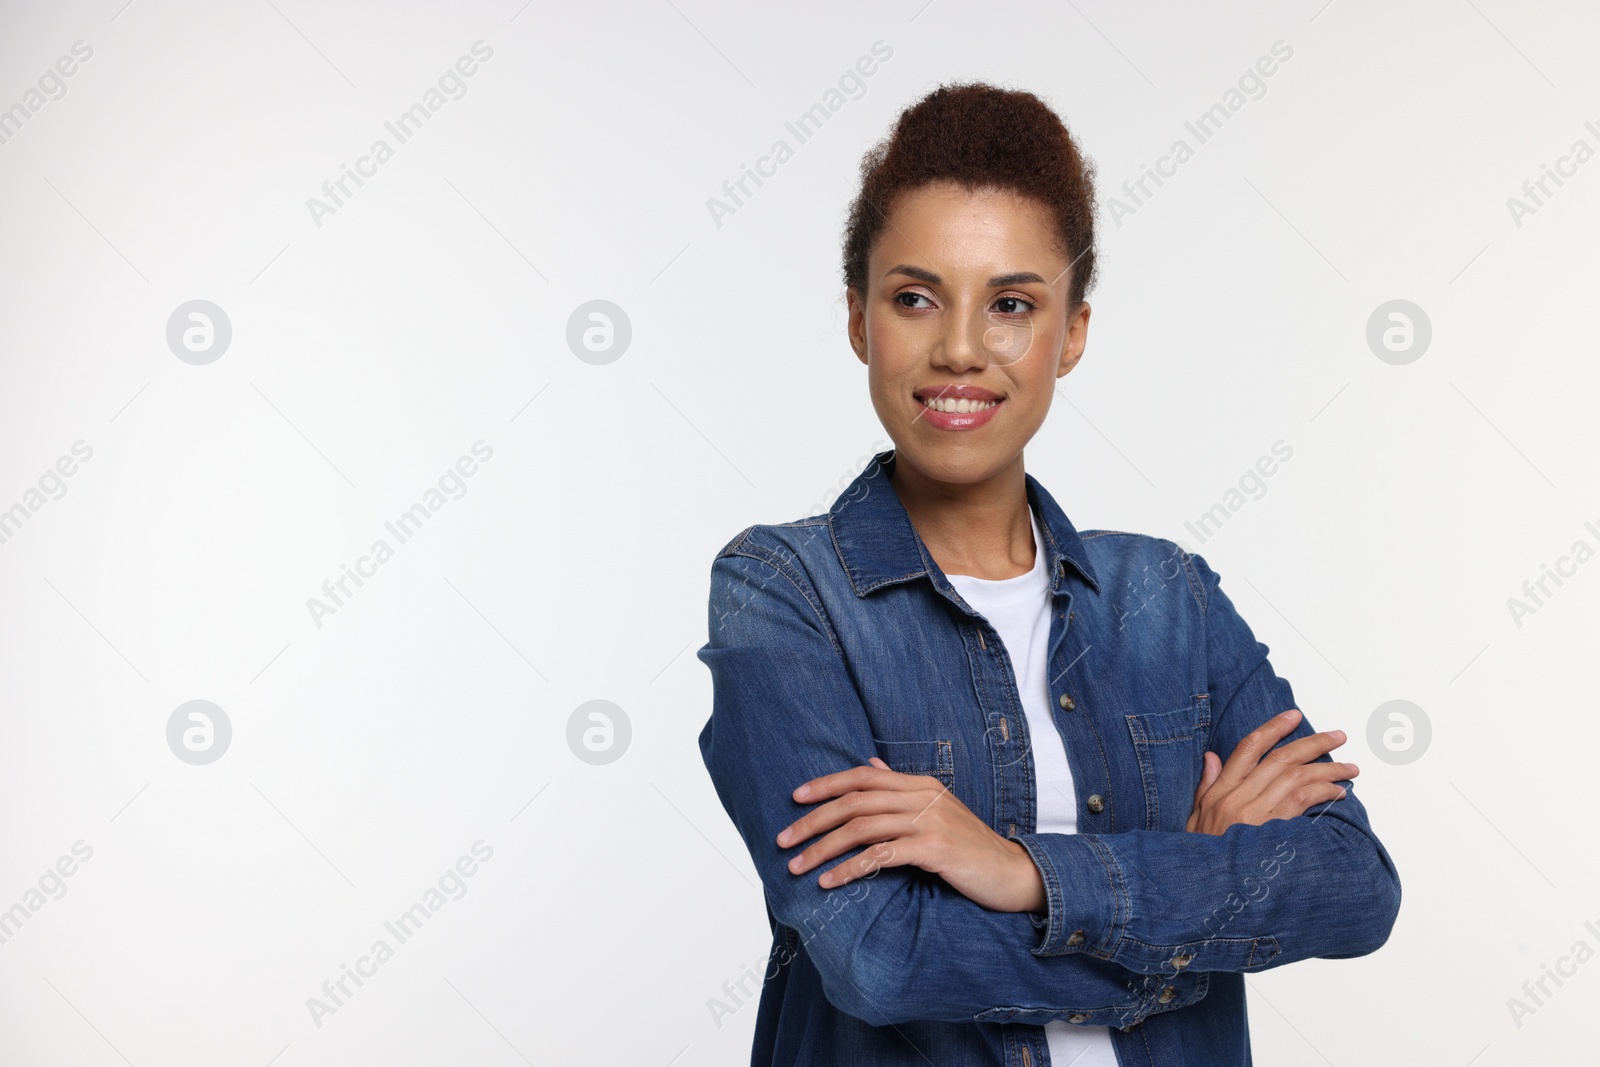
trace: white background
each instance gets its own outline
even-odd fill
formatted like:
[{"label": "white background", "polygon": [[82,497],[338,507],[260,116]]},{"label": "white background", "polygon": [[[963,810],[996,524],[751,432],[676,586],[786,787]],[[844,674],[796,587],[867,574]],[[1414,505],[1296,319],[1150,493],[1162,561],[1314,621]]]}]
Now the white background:
[{"label": "white background", "polygon": [[[0,509],[11,508],[80,439],[94,454],[0,546],[0,909],[17,904],[80,839],[93,854],[0,948],[0,1061],[23,1064],[744,1064],[755,1004],[716,1024],[707,1002],[766,956],[768,932],[756,873],[709,783],[695,743],[712,695],[701,663],[710,559],[743,526],[813,514],[885,444],[845,333],[838,244],[860,157],[905,106],[944,80],[979,78],[1036,92],[1061,113],[1099,169],[1103,258],[1087,349],[1026,458],[1079,528],[1137,529],[1202,550],[1317,728],[1344,727],[1374,825],[1401,870],[1405,902],[1389,944],[1362,960],[1304,962],[1248,978],[1258,1063],[1518,1065],[1593,1056],[1600,961],[1589,961],[1520,1019],[1507,1003],[1582,940],[1600,951],[1600,869],[1592,846],[1593,670],[1600,563],[1587,562],[1518,626],[1506,602],[1600,525],[1592,423],[1599,162],[1586,163],[1518,226],[1506,202],[1600,125],[1594,58],[1600,15],[1581,3],[969,4],[499,3],[107,2],[7,6],[0,30],[0,109],[12,106],[80,39],[94,54],[0,149]],[[480,839],[494,857],[320,1027],[306,1005]],[[320,627],[306,605],[480,439],[494,456]],[[306,205],[480,39],[494,55],[320,227]],[[1294,55],[1144,206],[1116,221],[1108,204],[1281,39]],[[894,55],[720,227],[706,205],[881,39]],[[167,719],[192,698],[222,706],[234,732],[221,760],[191,767],[167,747]],[[167,318],[193,298],[223,307],[234,335],[221,359],[196,367],[167,348]],[[1434,338],[1415,363],[1382,362],[1365,341],[1368,316],[1394,298],[1425,309]],[[592,766],[568,747],[568,718],[596,698],[623,708],[633,733],[622,759]],[[595,298],[624,309],[633,341],[614,363],[586,363],[566,343],[568,317]],[[1433,725],[1427,752],[1401,765],[1368,746],[1368,718],[1389,699],[1415,701]],[[1281,438],[1294,455],[1203,545],[1187,529]]]}]

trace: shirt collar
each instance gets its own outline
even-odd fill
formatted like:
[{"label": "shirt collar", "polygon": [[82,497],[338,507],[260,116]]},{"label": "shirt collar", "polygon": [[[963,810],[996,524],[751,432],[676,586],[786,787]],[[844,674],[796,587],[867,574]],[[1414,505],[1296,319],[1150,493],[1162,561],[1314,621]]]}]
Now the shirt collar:
[{"label": "shirt collar", "polygon": [[[891,449],[878,453],[828,510],[836,551],[858,597],[862,597],[884,586],[927,575],[944,592],[952,589],[913,526],[890,481],[896,453]],[[1097,594],[1101,590],[1078,534],[1068,517],[1032,475],[1024,474],[1029,502],[1041,520],[1053,595],[1065,592],[1068,568],[1076,572]]]}]

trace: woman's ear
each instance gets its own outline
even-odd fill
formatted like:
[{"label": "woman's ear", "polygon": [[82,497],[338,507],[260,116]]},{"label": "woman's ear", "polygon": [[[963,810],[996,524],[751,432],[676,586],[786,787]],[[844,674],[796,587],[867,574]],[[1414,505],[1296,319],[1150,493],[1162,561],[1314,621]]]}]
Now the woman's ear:
[{"label": "woman's ear", "polygon": [[1086,347],[1088,322],[1091,310],[1089,304],[1085,301],[1080,303],[1076,311],[1072,313],[1058,366],[1057,377],[1063,377],[1073,369],[1081,358]]},{"label": "woman's ear", "polygon": [[868,352],[865,328],[865,309],[863,297],[852,287],[846,290],[848,310],[847,333],[852,347],[863,365],[868,364]]}]

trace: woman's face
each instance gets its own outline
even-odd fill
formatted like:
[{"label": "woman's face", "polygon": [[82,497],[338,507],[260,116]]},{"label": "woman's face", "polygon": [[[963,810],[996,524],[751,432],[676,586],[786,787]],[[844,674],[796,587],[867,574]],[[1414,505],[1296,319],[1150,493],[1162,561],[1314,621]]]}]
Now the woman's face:
[{"label": "woman's face", "polygon": [[900,195],[869,256],[866,294],[849,290],[849,337],[858,357],[867,365],[872,403],[896,449],[897,465],[904,460],[926,478],[945,483],[974,483],[996,476],[1016,461],[1049,412],[1056,379],[1068,373],[1083,353],[1090,307],[1069,308],[1070,263],[1053,246],[1054,223],[1044,203],[1007,191],[985,189],[969,192],[952,183],[937,182]]}]

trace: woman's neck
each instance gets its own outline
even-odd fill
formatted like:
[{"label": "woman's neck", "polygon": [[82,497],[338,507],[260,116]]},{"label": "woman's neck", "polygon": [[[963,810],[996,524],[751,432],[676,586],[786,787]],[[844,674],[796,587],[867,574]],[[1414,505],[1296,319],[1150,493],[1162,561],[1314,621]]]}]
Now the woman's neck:
[{"label": "woman's neck", "polygon": [[1021,454],[1006,469],[979,483],[947,483],[931,480],[902,461],[896,463],[889,480],[914,527],[943,573],[965,575],[994,581],[1026,574],[1034,565],[1035,545]]}]

